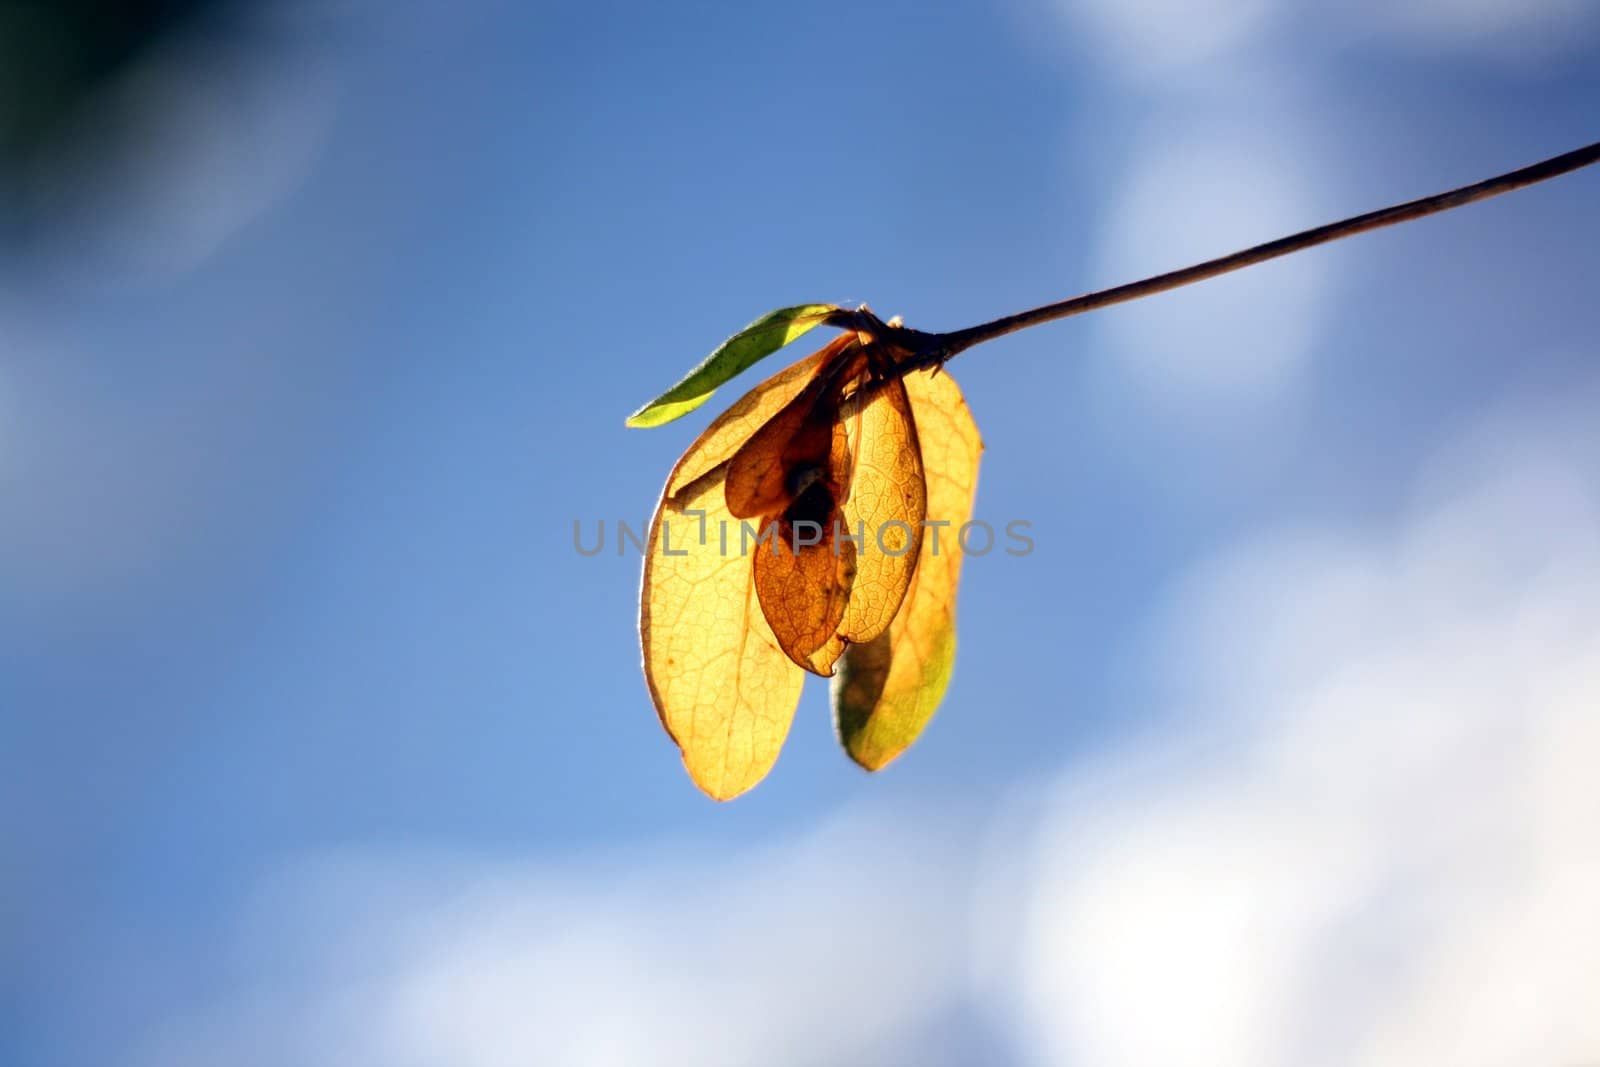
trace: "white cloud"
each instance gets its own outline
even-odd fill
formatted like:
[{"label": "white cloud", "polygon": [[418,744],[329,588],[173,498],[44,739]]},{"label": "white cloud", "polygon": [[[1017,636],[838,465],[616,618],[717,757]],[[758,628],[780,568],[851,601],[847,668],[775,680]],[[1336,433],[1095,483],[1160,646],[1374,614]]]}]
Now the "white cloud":
[{"label": "white cloud", "polygon": [[756,855],[711,853],[702,848],[620,857],[588,867],[539,868],[433,859],[328,862],[302,870],[265,894],[245,954],[255,960],[276,958],[289,943],[297,963],[271,983],[160,1035],[148,1048],[149,1063],[446,1064],[461,1067],[537,1064],[824,1064],[889,1061],[901,1036],[938,1019],[960,984],[965,945],[942,935],[965,904],[950,839],[909,817],[881,811],[826,823]]},{"label": "white cloud", "polygon": [[1196,579],[1157,661],[1200,667],[1172,718],[1180,742],[1063,787],[1038,839],[1026,949],[1018,981],[1019,1010],[1047,1062],[1576,1064],[1600,1057],[1600,926],[1592,904],[1600,892],[1600,680],[1600,496],[1592,435],[1570,432],[1563,451],[1505,436],[1441,463],[1410,515],[1392,529],[1285,535],[1243,548]]},{"label": "white cloud", "polygon": [[[1156,409],[1154,421],[1232,422],[1242,414],[1263,414],[1293,398],[1323,323],[1331,272],[1328,258],[1310,255],[1263,265],[1096,315],[1093,327],[1115,379],[1104,386],[1110,393],[1135,395]],[[1126,281],[1195,263],[1326,221],[1318,206],[1319,192],[1299,151],[1292,123],[1259,114],[1249,127],[1207,111],[1189,111],[1149,124],[1136,144],[1108,211],[1094,277]]]},{"label": "white cloud", "polygon": [[1093,41],[1093,47],[1083,49],[1127,80],[1155,84],[1186,72],[1227,66],[1229,61],[1250,50],[1272,30],[1285,10],[1281,0],[1155,0],[1134,4],[1110,0],[1060,0],[1061,11],[1076,32]]},{"label": "white cloud", "polygon": [[1172,619],[1148,649],[1152,669],[1171,675],[1175,695],[1158,740],[1065,772],[979,836],[939,811],[851,811],[757,853],[681,847],[628,851],[591,864],[524,866],[435,857],[337,858],[309,865],[264,890],[238,952],[247,981],[209,1009],[178,1020],[147,1043],[148,1063],[506,1064],[930,1062],[941,1050],[927,1035],[962,1003],[984,1005],[1034,1063],[1481,1065],[1593,1062],[1600,1054],[1600,777],[1600,434],[1588,426],[1593,397],[1574,397],[1569,407],[1526,412],[1466,438],[1423,475],[1413,507],[1390,523],[1267,534],[1199,570],[1175,597]]}]

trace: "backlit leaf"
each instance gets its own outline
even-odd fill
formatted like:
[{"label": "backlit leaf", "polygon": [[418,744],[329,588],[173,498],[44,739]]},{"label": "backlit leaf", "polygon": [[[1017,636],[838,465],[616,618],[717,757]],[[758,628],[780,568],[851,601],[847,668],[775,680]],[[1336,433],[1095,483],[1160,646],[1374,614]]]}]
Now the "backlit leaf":
[{"label": "backlit leaf", "polygon": [[750,556],[741,551],[741,523],[727,511],[725,488],[727,460],[750,433],[770,419],[806,387],[821,362],[814,357],[791,366],[756,387],[710,425],[673,469],[652,522],[644,561],[639,622],[644,671],[658,716],[680,749],[689,775],[703,791],[722,801],[749,789],[769,771],[786,737],[805,677],[776,643],[756,596]]},{"label": "backlit leaf", "polygon": [[852,544],[835,545],[831,529],[821,527],[819,543],[796,543],[780,523],[770,546],[764,545],[753,552],[754,578],[762,612],[780,648],[799,667],[825,674],[831,670],[831,658],[818,669],[811,657],[833,639],[850,597],[856,561],[856,550]]},{"label": "backlit leaf", "polygon": [[[730,463],[728,494],[730,511],[737,514],[761,500],[762,523],[772,532],[772,543],[753,558],[756,586],[763,612],[781,648],[799,667],[826,675],[841,649],[832,647],[849,598],[855,572],[856,546],[835,539],[841,517],[840,502],[849,491],[852,461],[835,394],[842,386],[841,367],[864,368],[852,339],[818,373],[804,393],[770,421]],[[753,472],[742,492],[735,492],[735,479],[744,470]],[[775,487],[767,484],[774,469],[781,472]],[[777,453],[777,459],[759,454],[763,450]],[[804,415],[796,427],[795,413]]]},{"label": "backlit leaf", "polygon": [[831,687],[837,733],[850,757],[868,770],[879,770],[906,749],[923,730],[941,701],[950,676],[955,650],[955,603],[962,559],[957,532],[971,516],[982,442],[958,387],[946,372],[918,371],[904,377],[922,453],[927,521],[950,524],[928,530],[922,540],[918,563],[898,613],[889,627],[872,640],[846,647]]},{"label": "backlit leaf", "polygon": [[[821,360],[815,376],[793,400],[752,433],[731,459],[727,485],[729,511],[742,518],[770,517],[790,504],[793,493],[788,483],[791,470],[810,467],[821,473],[829,469],[837,434],[840,438],[838,392],[841,377],[848,369],[864,367],[864,360],[858,359],[859,345],[855,335],[841,335],[812,357]],[[848,458],[843,469],[833,471],[835,498],[848,488]]]},{"label": "backlit leaf", "polygon": [[824,322],[830,314],[840,310],[837,306],[811,304],[779,309],[762,316],[726,340],[678,383],[629,417],[626,425],[637,428],[658,426],[685,415],[705,402],[716,388],[760,360]]},{"label": "backlit leaf", "polygon": [[783,370],[740,399],[710,425],[677,464],[669,478],[666,492],[676,493],[717,466],[730,460],[760,428],[804,390],[829,353],[830,345]]},{"label": "backlit leaf", "polygon": [[852,550],[856,566],[850,575],[848,601],[832,638],[807,656],[801,665],[822,676],[832,676],[842,653],[853,643],[869,642],[881,634],[897,614],[918,565],[926,500],[920,444],[904,384],[893,378],[877,388],[860,391],[841,405],[840,425],[846,428],[852,465],[848,495],[839,514],[839,550]]},{"label": "backlit leaf", "polygon": [[857,554],[857,566],[849,603],[837,632],[849,642],[868,642],[883,632],[897,615],[918,563],[927,501],[921,444],[906,386],[901,379],[894,378],[846,400],[840,411],[850,444],[852,476],[841,519],[847,532],[862,539]]}]

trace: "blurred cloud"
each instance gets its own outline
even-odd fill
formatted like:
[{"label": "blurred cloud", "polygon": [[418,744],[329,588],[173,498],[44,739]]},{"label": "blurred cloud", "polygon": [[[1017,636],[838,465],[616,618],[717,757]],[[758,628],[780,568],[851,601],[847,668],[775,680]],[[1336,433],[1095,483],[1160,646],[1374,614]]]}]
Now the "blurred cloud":
[{"label": "blurred cloud", "polygon": [[[1325,176],[1351,174],[1347,159],[1364,146],[1343,144],[1337,121],[1352,62],[1369,63],[1375,54],[1421,48],[1444,63],[1481,62],[1529,69],[1560,52],[1587,46],[1600,30],[1600,6],[1580,0],[1437,0],[1398,5],[1377,0],[1331,7],[1266,0],[1234,4],[1200,0],[1128,4],[1107,0],[1059,0],[1042,20],[1064,33],[1042,35],[1081,57],[1106,86],[1094,108],[1104,119],[1105,162],[1074,163],[1073,178],[1088,170],[1113,191],[1099,212],[1104,221],[1091,275],[1095,286],[1112,285],[1180,267],[1333,220],[1351,211]],[[1146,438],[1152,425],[1180,439],[1217,431],[1251,447],[1234,450],[1248,463],[1270,462],[1273,453],[1253,447],[1264,432],[1292,437],[1296,403],[1325,326],[1338,256],[1311,252],[1093,316],[1092,326],[1103,350],[1100,406],[1115,432],[1136,423]]]},{"label": "blurred cloud", "polygon": [[934,810],[850,809],[754,852],[657,843],[581,863],[532,865],[358,850],[303,862],[262,889],[233,949],[238,979],[209,1001],[199,989],[178,996],[188,1011],[146,1041],[147,1063],[584,1064],[938,1062],[938,1020],[968,1006],[1017,1034],[1022,1058],[1035,1063],[1577,1064],[1600,1057],[1600,917],[1600,780],[1600,488],[1593,391],[1490,420],[1436,457],[1402,514],[1367,526],[1265,531],[1199,568],[1181,584],[1145,652],[1172,695],[1160,732],[1063,772],[984,830]]},{"label": "blurred cloud", "polygon": [[698,846],[646,852],[564,867],[441,861],[436,857],[341,857],[305,865],[264,891],[246,954],[251,975],[277,975],[206,1020],[189,1020],[149,1046],[151,1064],[454,1064],[466,1067],[536,1063],[571,1065],[938,1062],[938,1055],[914,1056],[896,1039],[947,1012],[965,948],[945,936],[948,921],[963,911],[962,886],[947,876],[960,862],[949,835],[908,814],[880,811],[827,821],[756,854],[716,854]]},{"label": "blurred cloud", "polygon": [[1047,1062],[1144,1063],[1582,1063],[1600,1054],[1600,1022],[1590,1008],[1600,990],[1600,925],[1587,901],[1600,898],[1600,787],[1588,772],[1600,754],[1600,487],[1593,475],[1597,440],[1580,417],[1593,398],[1479,436],[1444,457],[1422,483],[1416,507],[1391,529],[1288,532],[1245,545],[1195,575],[1151,664],[1169,675],[1174,742],[1143,748],[1085,780],[1063,781],[1040,836],[1018,1001]]},{"label": "blurred cloud", "polygon": [[1134,5],[1113,0],[1060,0],[1060,10],[1075,31],[1088,37],[1094,47],[1085,49],[1121,78],[1138,83],[1152,84],[1209,66],[1226,63],[1261,40],[1285,14],[1285,5],[1278,0],[1154,0]]},{"label": "blurred cloud", "polygon": [[[1258,267],[1107,312],[1091,323],[1112,380],[1102,386],[1109,394],[1154,407],[1155,424],[1234,424],[1242,416],[1259,416],[1293,399],[1324,321],[1332,270],[1328,257],[1309,255]],[[1131,280],[1209,258],[1312,225],[1328,213],[1289,118],[1262,112],[1250,127],[1202,106],[1148,121],[1138,135],[1107,212],[1094,276],[1109,282]]]},{"label": "blurred cloud", "polygon": [[1283,0],[1159,0],[1131,5],[1111,0],[1057,0],[1056,9],[1072,47],[1101,66],[1114,79],[1157,97],[1228,81],[1242,68],[1268,61],[1286,40],[1292,42],[1306,74],[1337,53],[1326,46],[1335,43],[1358,52],[1397,47],[1493,61],[1529,61],[1572,50],[1600,26],[1600,8],[1587,0],[1427,0],[1399,4],[1373,0],[1337,5],[1294,4]]}]

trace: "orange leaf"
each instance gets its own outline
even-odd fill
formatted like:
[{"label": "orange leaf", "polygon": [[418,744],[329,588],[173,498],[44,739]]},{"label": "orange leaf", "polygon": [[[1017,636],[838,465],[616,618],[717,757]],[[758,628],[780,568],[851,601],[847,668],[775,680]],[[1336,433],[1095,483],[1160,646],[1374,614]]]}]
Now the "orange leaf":
[{"label": "orange leaf", "polygon": [[849,438],[852,470],[849,492],[844,501],[842,521],[850,536],[860,536],[854,585],[838,633],[849,642],[867,642],[885,630],[898,612],[918,564],[927,500],[921,445],[905,383],[896,377],[848,398],[841,407],[841,418]]},{"label": "orange leaf", "polygon": [[[821,361],[817,373],[804,390],[751,435],[732,456],[727,483],[728,510],[740,518],[774,515],[791,505],[800,488],[793,482],[796,474],[810,467],[819,473],[828,467],[833,452],[840,390],[848,377],[863,367],[856,336],[843,334],[812,357]],[[848,487],[835,481],[834,500]]]},{"label": "orange leaf", "polygon": [[[639,620],[645,672],[657,712],[699,788],[721,800],[748,790],[769,771],[788,733],[806,670],[826,676],[842,665],[832,690],[839,733],[852,758],[873,770],[886,764],[915,739],[942,698],[954,650],[954,601],[961,560],[955,532],[969,517],[981,443],[958,389],[948,376],[923,372],[887,377],[871,338],[850,333],[759,385],[709,426],[672,470],[652,521],[644,566]],[[948,522],[940,541],[923,530],[925,517]]]},{"label": "orange leaf", "polygon": [[681,458],[669,477],[666,488],[667,494],[675,494],[716,467],[730,460],[752,436],[804,390],[824,364],[833,343],[763,381],[737,401],[707,427]]},{"label": "orange leaf", "polygon": [[[856,565],[856,552],[853,544],[835,545],[830,529],[818,528],[822,541],[811,545],[801,541],[797,546],[788,523],[774,523],[772,544],[755,548],[753,564],[755,585],[762,611],[780,648],[799,666],[813,671],[812,655],[831,642],[845,613]],[[824,673],[831,665],[831,658],[816,673]]]},{"label": "orange leaf", "polygon": [[872,640],[847,647],[831,687],[838,735],[851,758],[870,771],[887,765],[917,738],[938,707],[950,677],[955,648],[955,601],[962,559],[957,532],[971,516],[982,442],[959,389],[947,372],[917,371],[903,377],[921,446],[928,521],[950,524],[928,530],[922,540],[917,566],[900,608],[889,627]]},{"label": "orange leaf", "polygon": [[840,421],[850,442],[851,478],[848,496],[838,515],[840,549],[854,549],[855,561],[846,609],[832,638],[807,656],[802,665],[821,676],[832,676],[840,656],[850,644],[869,641],[881,634],[898,612],[918,564],[926,502],[920,446],[905,387],[899,379],[892,379],[857,393],[842,404]]}]

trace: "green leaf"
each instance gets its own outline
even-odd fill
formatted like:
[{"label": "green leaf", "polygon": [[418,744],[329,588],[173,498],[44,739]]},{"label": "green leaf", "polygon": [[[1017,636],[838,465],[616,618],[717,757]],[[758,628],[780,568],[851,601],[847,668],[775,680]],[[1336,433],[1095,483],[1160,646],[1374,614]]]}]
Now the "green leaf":
[{"label": "green leaf", "polygon": [[951,676],[956,645],[953,619],[947,615],[936,620],[926,620],[925,648],[888,631],[868,642],[848,646],[830,686],[837,732],[849,756],[866,770],[876,771],[889,763],[913,743],[928,724],[942,700]]},{"label": "green leaf", "polygon": [[625,425],[635,428],[659,426],[683,416],[706,402],[715,389],[755,363],[825,322],[830,315],[840,310],[836,305],[809,304],[779,309],[762,316],[725,341],[678,383],[629,417]]}]

